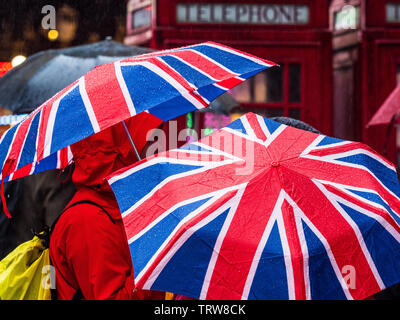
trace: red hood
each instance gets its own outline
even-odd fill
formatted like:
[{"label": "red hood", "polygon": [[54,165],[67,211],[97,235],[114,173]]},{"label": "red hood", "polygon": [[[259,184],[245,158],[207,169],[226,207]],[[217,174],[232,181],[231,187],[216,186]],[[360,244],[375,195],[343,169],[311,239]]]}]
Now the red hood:
[{"label": "red hood", "polygon": [[[73,182],[78,188],[83,186],[93,188],[101,192],[112,192],[107,182],[104,178],[113,172],[137,161],[135,154],[128,137],[123,127],[122,122],[109,128],[76,143],[70,146],[74,158],[75,168],[72,177]],[[137,149],[140,154],[147,142],[146,137],[149,130],[159,127],[162,122],[160,119],[147,113],[141,113],[125,121]]]}]

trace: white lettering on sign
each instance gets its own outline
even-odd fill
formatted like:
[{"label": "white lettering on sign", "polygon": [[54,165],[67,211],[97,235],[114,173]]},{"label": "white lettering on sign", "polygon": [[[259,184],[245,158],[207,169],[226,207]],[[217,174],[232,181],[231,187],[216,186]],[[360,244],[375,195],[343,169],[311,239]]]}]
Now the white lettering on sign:
[{"label": "white lettering on sign", "polygon": [[210,24],[214,23],[221,24],[291,24],[295,25],[302,24],[307,24],[309,21],[309,7],[305,5],[261,4],[225,4],[203,3],[194,3],[182,4],[177,4],[176,11],[178,23],[183,23]]},{"label": "white lettering on sign", "polygon": [[338,30],[355,29],[359,26],[360,22],[360,6],[344,5],[340,11],[335,12],[334,17],[334,30]]},{"label": "white lettering on sign", "polygon": [[399,23],[400,21],[400,4],[398,3],[387,3],[386,6],[386,22],[395,23]]}]

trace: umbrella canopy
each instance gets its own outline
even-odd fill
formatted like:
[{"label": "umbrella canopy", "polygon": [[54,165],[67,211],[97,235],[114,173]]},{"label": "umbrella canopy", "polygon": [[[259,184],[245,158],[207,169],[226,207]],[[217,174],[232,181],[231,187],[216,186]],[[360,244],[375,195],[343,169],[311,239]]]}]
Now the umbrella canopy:
[{"label": "umbrella canopy", "polygon": [[24,63],[12,69],[0,78],[0,106],[8,109],[15,113],[29,113],[71,83],[91,70],[96,66],[118,60],[123,58],[146,53],[154,51],[148,48],[133,46],[127,46],[111,40],[106,40],[95,43],[62,49],[42,51],[28,57]]},{"label": "umbrella canopy", "polygon": [[[191,46],[141,55],[98,66],[59,92],[36,109],[24,120],[5,132],[0,140],[0,162],[2,182],[48,169],[60,168],[65,161],[61,161],[55,156],[72,144],[120,122],[143,112],[148,112],[162,121],[167,121],[185,113],[207,107],[210,102],[231,88],[257,73],[276,64],[216,43],[208,42]],[[71,158],[67,151],[63,159]]]},{"label": "umbrella canopy", "polygon": [[386,99],[371,119],[367,125],[367,127],[374,125],[387,124],[391,123],[392,119],[397,119],[399,114],[400,108],[400,85],[398,85],[391,93]]},{"label": "umbrella canopy", "polygon": [[400,189],[394,166],[367,146],[360,143],[341,140],[295,128],[249,113],[216,132],[194,143],[149,157],[128,168],[118,171],[107,178],[119,203],[131,252],[137,286],[141,288],[168,291],[202,299],[363,299],[400,281]]}]

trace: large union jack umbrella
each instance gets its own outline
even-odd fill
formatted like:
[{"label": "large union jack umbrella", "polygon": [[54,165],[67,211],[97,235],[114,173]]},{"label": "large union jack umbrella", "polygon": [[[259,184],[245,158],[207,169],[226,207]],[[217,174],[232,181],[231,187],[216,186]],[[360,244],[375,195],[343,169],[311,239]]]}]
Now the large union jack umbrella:
[{"label": "large union jack umbrella", "polygon": [[117,198],[123,218],[132,257],[137,284],[140,288],[169,291],[201,299],[363,299],[400,281],[400,190],[394,166],[367,146],[360,143],[341,140],[286,126],[249,112],[229,125],[198,141],[145,159],[108,177],[109,182]]},{"label": "large union jack umbrella", "polygon": [[97,67],[55,95],[35,110],[24,120],[8,130],[0,139],[0,169],[2,181],[7,181],[45,170],[65,167],[72,157],[69,146],[74,143],[142,112],[147,112],[165,121],[195,110],[207,107],[209,103],[223,93],[255,74],[276,64],[217,43],[208,42],[201,44],[146,54],[125,59]]}]

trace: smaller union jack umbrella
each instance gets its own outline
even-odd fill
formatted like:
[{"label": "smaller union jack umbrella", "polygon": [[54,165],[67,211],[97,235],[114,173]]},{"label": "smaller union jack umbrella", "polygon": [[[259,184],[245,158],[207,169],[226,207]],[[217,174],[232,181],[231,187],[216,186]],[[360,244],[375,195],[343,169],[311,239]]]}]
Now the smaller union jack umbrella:
[{"label": "smaller union jack umbrella", "polygon": [[248,113],[229,125],[194,143],[149,157],[108,177],[109,182],[118,200],[124,223],[131,252],[137,286],[144,289],[163,290],[201,299],[364,299],[400,281],[400,189],[394,166],[367,146],[357,142],[346,141],[290,127],[253,114]]},{"label": "smaller union jack umbrella", "polygon": [[192,111],[207,107],[210,102],[233,87],[254,75],[276,64],[226,46],[210,42],[190,46],[145,54],[98,66],[49,99],[23,120],[2,135],[0,141],[0,168],[2,184],[7,181],[45,170],[65,167],[72,158],[69,146],[91,135],[106,129],[120,122],[144,113],[150,114],[162,121],[166,121]]}]

